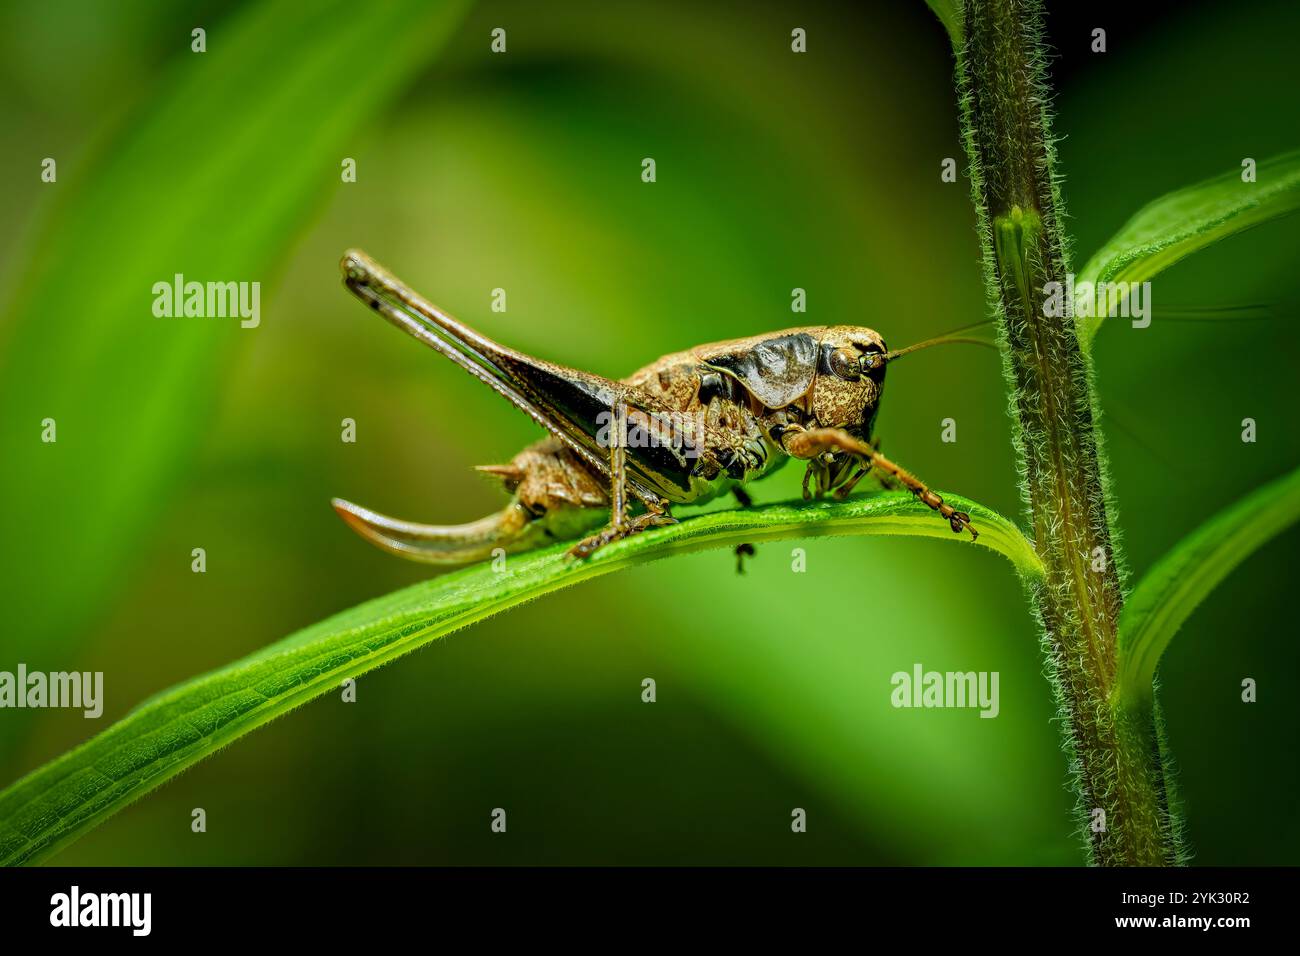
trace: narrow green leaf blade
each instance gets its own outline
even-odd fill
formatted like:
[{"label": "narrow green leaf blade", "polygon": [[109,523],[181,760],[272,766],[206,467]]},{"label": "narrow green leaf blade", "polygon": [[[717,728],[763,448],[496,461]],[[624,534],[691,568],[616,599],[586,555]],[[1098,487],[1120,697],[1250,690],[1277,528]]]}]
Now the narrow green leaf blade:
[{"label": "narrow green leaf blade", "polygon": [[1262,487],[1214,516],[1177,544],[1175,548],[1150,569],[1127,599],[1119,621],[1119,676],[1115,692],[1117,702],[1141,705],[1152,699],[1155,671],[1162,655],[1180,626],[1198,605],[1237,565],[1300,518],[1300,468]]},{"label": "narrow green leaf blade", "polygon": [[940,20],[948,32],[954,49],[960,48],[962,40],[962,15],[961,0],[926,0],[927,4]]},{"label": "narrow green leaf blade", "polygon": [[[338,687],[343,679],[358,676],[457,629],[551,591],[672,554],[773,539],[848,534],[915,535],[969,544],[969,535],[954,535],[945,523],[903,491],[841,502],[786,504],[707,514],[614,543],[584,563],[568,558],[565,545],[512,558],[506,573],[481,565],[433,579],[358,606],[305,629],[224,668],[196,678],[153,697],[88,742],[21,779],[0,794],[0,862],[8,865],[35,862],[74,840],[123,807],[214,751],[295,707]],[[950,496],[948,501],[971,516],[980,533],[978,544],[1004,555],[1028,578],[1041,574],[1041,566],[1029,542],[1012,522],[968,500]]]},{"label": "narrow green leaf blade", "polygon": [[[449,37],[467,6],[466,0],[400,0],[363,10],[344,0],[313,6],[279,0],[249,5],[213,27],[205,54],[189,53],[189,36],[176,38],[173,68],[152,99],[81,164],[60,169],[59,200],[16,280],[0,326],[0,446],[13,455],[0,470],[0,499],[5,500],[7,574],[0,578],[0,602],[28,645],[54,654],[54,643],[71,639],[114,590],[125,564],[210,422],[223,365],[234,347],[259,333],[239,321],[154,316],[155,285],[182,273],[188,280],[261,282],[269,294],[278,263],[313,210],[340,187],[340,160],[354,151],[356,130],[402,89]],[[57,443],[41,443],[44,419],[57,422]],[[262,296],[267,325],[277,321],[272,295]]]},{"label": "narrow green leaf blade", "polygon": [[[1259,163],[1254,183],[1243,182],[1240,169],[1166,195],[1144,207],[1108,242],[1090,258],[1076,279],[1076,292],[1083,283],[1127,282],[1138,283],[1148,280],[1181,259],[1224,238],[1300,209],[1300,150]],[[1080,317],[1077,322],[1078,334],[1085,348],[1089,346],[1101,325],[1101,317]]]}]

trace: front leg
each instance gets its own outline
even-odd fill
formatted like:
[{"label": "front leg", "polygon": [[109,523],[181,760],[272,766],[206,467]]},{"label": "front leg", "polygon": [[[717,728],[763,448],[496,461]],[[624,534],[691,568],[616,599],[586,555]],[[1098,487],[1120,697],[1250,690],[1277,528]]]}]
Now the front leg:
[{"label": "front leg", "polygon": [[964,529],[969,531],[975,540],[979,533],[971,526],[969,514],[957,511],[943,501],[942,497],[913,475],[884,457],[868,444],[841,429],[819,428],[785,433],[782,442],[788,454],[795,458],[810,460],[829,451],[841,451],[863,459],[872,466],[887,474],[912,493],[922,502],[948,520],[954,532],[959,533]]},{"label": "front leg", "polygon": [[[837,500],[843,500],[848,497],[859,482],[873,472],[870,461],[860,462],[860,467],[856,474],[845,484],[836,489],[834,494]],[[873,477],[880,487],[888,491],[900,490],[902,486],[886,473],[876,469]],[[883,446],[880,439],[872,437],[867,443],[875,449],[877,455],[881,454]]]}]

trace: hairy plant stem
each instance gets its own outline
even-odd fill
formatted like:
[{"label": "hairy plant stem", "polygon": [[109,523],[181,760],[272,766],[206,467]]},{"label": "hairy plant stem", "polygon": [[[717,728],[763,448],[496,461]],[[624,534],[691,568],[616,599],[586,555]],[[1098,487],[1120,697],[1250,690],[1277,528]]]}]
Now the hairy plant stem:
[{"label": "hairy plant stem", "polygon": [[1023,492],[1046,576],[1032,587],[1064,727],[1065,743],[1079,797],[1078,817],[1094,863],[1102,865],[1159,865],[1179,862],[1180,852],[1169,809],[1160,735],[1154,711],[1117,710],[1111,702],[1116,676],[1117,627],[1122,601],[1119,556],[1109,521],[1104,466],[1097,430],[1089,361],[1081,349],[1072,319],[1045,316],[1046,284],[1065,281],[1069,266],[1049,128],[1038,0],[967,0],[957,66],[963,128],[984,256],[988,295],[999,320],[1004,365],[1010,386]]}]

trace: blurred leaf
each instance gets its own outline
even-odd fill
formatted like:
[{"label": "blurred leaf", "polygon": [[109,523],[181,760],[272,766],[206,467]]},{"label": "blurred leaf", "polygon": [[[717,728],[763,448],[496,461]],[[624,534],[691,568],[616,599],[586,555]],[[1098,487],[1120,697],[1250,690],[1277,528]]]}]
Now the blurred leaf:
[{"label": "blurred leaf", "polygon": [[949,34],[954,49],[959,48],[962,41],[962,15],[961,0],[926,0],[927,4],[941,21]]},{"label": "blurred leaf", "polygon": [[[668,555],[762,540],[840,534],[915,535],[968,543],[906,492],[893,492],[841,503],[813,502],[707,514],[617,542],[583,563],[567,557],[565,544],[513,558],[505,574],[483,564],[429,581],[353,608],[288,637],[251,656],[158,695],[85,744],[15,783],[0,795],[0,863],[35,862],[67,844],[124,806],[214,751],[298,705],[338,688],[343,679],[353,678],[466,625],[559,588]],[[981,532],[977,543],[1006,556],[1024,575],[1035,576],[1041,568],[1032,547],[1013,523],[975,504],[952,495],[949,502],[970,514]]]},{"label": "blurred leaf", "polygon": [[[152,314],[153,284],[180,274],[197,281],[266,281],[314,205],[340,187],[340,165],[355,131],[407,82],[446,39],[466,4],[457,0],[433,5],[407,0],[360,9],[344,0],[312,7],[284,0],[258,4],[208,29],[207,53],[190,53],[188,34],[180,38],[171,74],[157,83],[158,98],[88,162],[59,167],[59,203],[6,315],[0,362],[0,439],[8,459],[0,474],[0,500],[6,501],[6,567],[0,601],[29,648],[53,654],[52,641],[69,636],[102,603],[181,467],[205,432],[224,359],[239,336],[257,335],[234,319],[158,318]],[[57,421],[57,443],[41,443],[42,420]],[[278,320],[264,294],[262,323]]]},{"label": "blurred leaf", "polygon": [[1119,623],[1120,663],[1116,692],[1118,701],[1139,704],[1151,701],[1156,668],[1162,655],[1179,628],[1201,601],[1238,565],[1266,543],[1300,519],[1300,468],[1262,487],[1221,512],[1192,532],[1150,569],[1126,600]]},{"label": "blurred leaf", "polygon": [[[1222,239],[1300,208],[1300,150],[1258,163],[1256,183],[1243,183],[1240,169],[1169,194],[1142,208],[1117,234],[1090,258],[1076,279],[1076,285],[1115,282],[1142,283],[1183,258]],[[1101,317],[1080,317],[1077,323],[1081,343],[1087,349],[1101,325]]]}]

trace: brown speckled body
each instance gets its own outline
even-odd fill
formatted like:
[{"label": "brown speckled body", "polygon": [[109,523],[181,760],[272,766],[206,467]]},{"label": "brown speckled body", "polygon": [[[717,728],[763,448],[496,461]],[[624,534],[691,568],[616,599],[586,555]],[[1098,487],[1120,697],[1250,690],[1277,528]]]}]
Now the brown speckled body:
[{"label": "brown speckled body", "polygon": [[[704,433],[699,456],[692,462],[689,481],[678,495],[665,496],[674,504],[702,503],[739,485],[770,475],[789,459],[782,440],[788,432],[812,428],[841,428],[868,440],[882,391],[884,366],[875,374],[846,379],[832,371],[827,356],[838,348],[864,354],[884,354],[886,345],[876,332],[857,326],[799,328],[699,346],[663,357],[624,378],[622,400],[632,406],[703,417]],[[505,467],[483,469],[500,474],[521,505],[538,517],[560,508],[608,508],[608,480],[553,436],[527,447]],[[818,490],[829,490],[849,476],[845,468],[823,477]]]},{"label": "brown speckled body", "polygon": [[446,357],[505,398],[550,433],[505,464],[479,467],[500,479],[513,499],[501,512],[462,526],[421,525],[391,518],[336,498],[334,508],[360,535],[395,554],[430,563],[462,563],[576,536],[608,522],[604,530],[581,540],[570,552],[584,558],[615,540],[674,520],[668,512],[673,504],[698,504],[770,474],[791,457],[807,462],[803,491],[846,493],[874,467],[907,488],[961,531],[970,522],[912,475],[885,459],[870,443],[889,357],[883,339],[872,329],[850,326],[821,326],[792,329],[696,347],[666,356],[618,381],[532,357],[492,341],[425,300],[364,254],[354,250],[341,263],[347,288],[388,321]]}]

